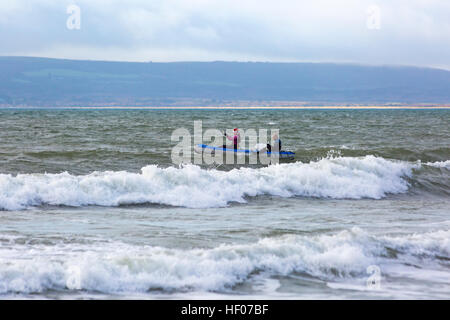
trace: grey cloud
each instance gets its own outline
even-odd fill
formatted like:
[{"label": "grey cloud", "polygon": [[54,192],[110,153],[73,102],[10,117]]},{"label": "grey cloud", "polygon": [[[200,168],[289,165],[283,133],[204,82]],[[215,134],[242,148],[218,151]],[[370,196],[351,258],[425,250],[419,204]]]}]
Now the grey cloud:
[{"label": "grey cloud", "polygon": [[[60,1],[42,0],[3,0],[0,4],[1,55],[43,55],[68,58],[101,58],[103,54],[105,60],[129,60],[133,61],[162,60],[226,60],[233,59],[279,61],[309,61],[352,62],[374,64],[402,64],[450,67],[450,3],[445,0],[422,1],[352,0],[339,1],[325,0],[310,1],[282,0],[278,1],[254,0],[241,1],[233,0],[208,1],[202,0],[156,0],[152,1],[134,0],[125,2],[114,0],[64,0]],[[71,31],[65,25],[67,18],[66,7],[73,2],[81,8],[81,30]],[[381,29],[369,30],[366,25],[368,5],[378,5],[381,11]]]}]

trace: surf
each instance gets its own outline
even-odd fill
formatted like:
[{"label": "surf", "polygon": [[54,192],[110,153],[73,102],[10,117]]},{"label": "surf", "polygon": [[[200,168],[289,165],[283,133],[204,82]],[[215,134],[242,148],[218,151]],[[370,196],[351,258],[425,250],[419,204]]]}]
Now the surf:
[{"label": "surf", "polygon": [[[214,292],[227,292],[236,285],[245,282],[257,286],[257,280],[304,275],[332,286],[341,285],[354,285],[366,291],[367,266],[378,265],[383,269],[383,276],[400,279],[406,275],[407,279],[436,281],[435,275],[441,275],[444,279],[437,279],[447,285],[449,282],[446,271],[449,253],[449,229],[443,229],[424,233],[406,234],[394,236],[373,235],[358,227],[353,228],[328,234],[304,235],[286,235],[279,237],[262,238],[249,244],[224,244],[210,248],[181,249],[147,245],[143,246],[99,239],[92,243],[75,243],[65,242],[52,245],[22,243],[17,236],[0,235],[0,240],[7,244],[0,248],[0,296],[15,293],[35,293],[53,290],[80,291],[123,294],[157,292],[191,292],[195,291]],[[48,259],[55,256],[59,259]]]},{"label": "surf", "polygon": [[225,171],[213,169],[205,169],[192,164],[163,168],[156,165],[149,165],[142,168],[141,172],[113,171],[95,172],[85,175],[73,175],[67,172],[55,174],[0,174],[0,208],[4,210],[20,210],[42,205],[85,206],[91,205],[110,206],[150,203],[193,208],[204,208],[223,207],[233,203],[246,203],[249,198],[264,195],[287,197],[300,196],[304,197],[338,199],[381,199],[390,194],[406,193],[411,185],[409,181],[413,174],[413,169],[420,168],[419,164],[390,160],[373,156],[347,157],[327,158],[307,163],[300,162],[276,164],[261,168],[253,168],[243,167]]}]

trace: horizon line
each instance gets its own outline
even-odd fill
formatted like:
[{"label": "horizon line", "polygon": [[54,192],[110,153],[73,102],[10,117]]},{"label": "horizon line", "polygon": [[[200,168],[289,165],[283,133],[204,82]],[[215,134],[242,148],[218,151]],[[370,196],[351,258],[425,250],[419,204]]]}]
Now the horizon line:
[{"label": "horizon line", "polygon": [[410,106],[406,105],[398,106],[379,106],[375,105],[369,106],[334,106],[329,106],[233,106],[235,107],[227,106],[222,107],[206,106],[164,106],[160,107],[152,106],[100,106],[96,107],[92,106],[68,106],[50,107],[28,106],[0,106],[0,109],[87,109],[85,110],[94,109],[142,109],[155,110],[159,109],[164,110],[188,110],[192,109],[205,110],[209,109],[218,110],[229,109],[227,110],[236,109],[246,110],[251,109],[257,110],[284,109],[290,110],[319,109],[323,110],[342,109],[348,109],[346,110],[357,109],[367,110],[374,109],[387,109],[385,110],[404,109],[420,110],[427,109],[433,110],[439,109],[450,110],[450,105],[428,106]]},{"label": "horizon line", "polygon": [[339,62],[323,61],[278,61],[274,60],[270,61],[266,60],[198,60],[187,60],[165,61],[154,61],[150,60],[144,61],[120,60],[106,60],[88,59],[68,58],[60,57],[38,56],[14,55],[0,55],[0,58],[26,58],[60,60],[91,62],[100,62],[123,63],[195,63],[216,63],[220,62],[231,63],[262,63],[285,64],[318,64],[341,65],[345,65],[367,67],[403,67],[433,69],[441,70],[450,72],[450,67],[422,65],[398,64],[392,64],[382,63],[378,64],[346,61]]}]

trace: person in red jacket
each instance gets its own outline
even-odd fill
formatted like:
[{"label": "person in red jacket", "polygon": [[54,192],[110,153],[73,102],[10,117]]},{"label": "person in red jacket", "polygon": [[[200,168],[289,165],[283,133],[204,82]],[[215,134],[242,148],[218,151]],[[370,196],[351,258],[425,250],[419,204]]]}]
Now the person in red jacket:
[{"label": "person in red jacket", "polygon": [[[234,131],[234,135],[232,136],[227,135],[227,133],[224,133],[224,135],[228,140],[233,141],[233,146],[235,151],[236,150],[238,149],[238,145],[240,141],[240,134],[238,128],[235,128]],[[224,145],[223,148],[226,148],[226,145]]]}]

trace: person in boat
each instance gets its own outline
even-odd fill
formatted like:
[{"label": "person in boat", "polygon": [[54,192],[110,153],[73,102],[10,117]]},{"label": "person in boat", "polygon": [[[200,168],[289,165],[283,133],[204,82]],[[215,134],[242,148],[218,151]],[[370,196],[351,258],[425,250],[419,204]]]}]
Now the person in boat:
[{"label": "person in boat", "polygon": [[275,152],[279,152],[281,151],[281,147],[282,143],[277,134],[274,134],[272,137],[272,146],[271,144],[267,144],[267,151],[270,152],[274,151]]},{"label": "person in boat", "polygon": [[[233,136],[228,135],[225,131],[224,134],[224,135],[228,140],[233,141],[233,146],[234,150],[236,150],[238,149],[238,145],[240,141],[240,134],[238,128],[236,128],[235,127]],[[223,145],[223,148],[227,148],[227,146],[225,145]]]}]

